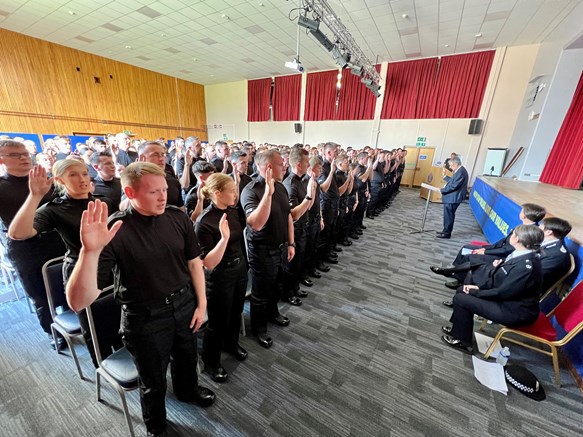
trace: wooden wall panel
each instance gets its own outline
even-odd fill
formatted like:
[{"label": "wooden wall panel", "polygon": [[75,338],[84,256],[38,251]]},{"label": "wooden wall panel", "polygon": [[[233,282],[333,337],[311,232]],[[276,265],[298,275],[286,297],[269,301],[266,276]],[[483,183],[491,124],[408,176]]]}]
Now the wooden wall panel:
[{"label": "wooden wall panel", "polygon": [[[203,139],[207,139],[204,86],[150,71],[9,31],[0,29],[0,52],[2,56],[0,64],[0,131],[71,134],[77,132],[114,133],[129,129],[139,137],[150,138],[196,135]],[[96,84],[95,77],[101,82]]]}]

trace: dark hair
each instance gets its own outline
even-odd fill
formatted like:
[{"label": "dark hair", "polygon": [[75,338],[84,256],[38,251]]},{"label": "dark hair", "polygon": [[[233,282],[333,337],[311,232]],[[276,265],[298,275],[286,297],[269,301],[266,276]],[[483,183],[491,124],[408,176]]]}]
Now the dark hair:
[{"label": "dark hair", "polygon": [[357,156],[357,160],[360,160],[364,158],[368,158],[368,156],[369,156],[367,152],[359,152]]},{"label": "dark hair", "polygon": [[537,223],[545,217],[546,213],[546,209],[539,205],[531,203],[524,203],[522,207],[525,217],[532,221],[532,222]]},{"label": "dark hair", "polygon": [[572,227],[569,222],[563,219],[555,217],[550,217],[548,218],[544,218],[541,222],[544,230],[550,230],[557,239],[562,239],[569,234],[572,229]]},{"label": "dark hair", "polygon": [[95,147],[97,145],[106,145],[106,142],[103,140],[99,139],[95,139],[93,142],[93,146]]},{"label": "dark hair", "polygon": [[242,151],[236,151],[231,154],[231,162],[238,162],[240,158],[244,158],[248,156],[248,155],[246,152]]},{"label": "dark hair", "polygon": [[199,175],[205,173],[212,173],[216,172],[216,168],[213,164],[203,160],[198,160],[200,161],[195,162],[192,168],[193,173]]},{"label": "dark hair", "polygon": [[544,234],[542,230],[536,226],[532,225],[520,225],[515,228],[514,232],[516,237],[523,246],[527,249],[536,251],[540,250],[540,246],[544,239]]},{"label": "dark hair", "polygon": [[104,152],[100,152],[94,153],[91,157],[91,164],[96,165],[100,164],[99,163],[99,158],[102,157],[108,157],[113,158],[110,152],[106,151],[102,151]]}]

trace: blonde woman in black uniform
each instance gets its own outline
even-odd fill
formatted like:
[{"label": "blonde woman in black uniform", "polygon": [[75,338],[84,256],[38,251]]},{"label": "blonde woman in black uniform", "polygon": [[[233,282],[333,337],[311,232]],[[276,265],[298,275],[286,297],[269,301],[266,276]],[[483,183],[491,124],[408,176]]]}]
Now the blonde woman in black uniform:
[{"label": "blonde woman in black uniform", "polygon": [[201,191],[203,197],[211,200],[211,204],[205,209],[196,221],[195,230],[202,252],[201,258],[206,269],[208,325],[204,336],[202,357],[205,364],[204,368],[215,382],[225,382],[229,375],[221,365],[221,351],[225,350],[240,361],[246,360],[247,352],[238,344],[241,317],[247,285],[247,266],[244,251],[243,231],[236,206],[239,196],[239,192],[236,181],[224,174],[218,173],[210,176]]}]

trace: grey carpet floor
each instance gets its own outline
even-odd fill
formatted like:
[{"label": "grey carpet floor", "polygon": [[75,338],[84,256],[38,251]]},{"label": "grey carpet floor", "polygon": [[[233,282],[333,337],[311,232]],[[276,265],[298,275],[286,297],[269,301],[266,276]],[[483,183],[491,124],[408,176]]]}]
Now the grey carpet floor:
[{"label": "grey carpet floor", "polygon": [[[538,436],[581,436],[582,396],[570,374],[562,367],[562,388],[554,387],[551,358],[510,344],[512,364],[524,365],[536,374],[546,390],[547,400],[537,403],[510,389],[508,396],[488,390],[474,378],[471,357],[449,349],[440,342],[440,326],[446,323],[451,311],[440,304],[453,293],[443,286],[443,278],[430,273],[428,265],[450,262],[463,242],[484,238],[466,203],[460,206],[452,240],[436,240],[433,233],[409,233],[419,228],[425,204],[417,190],[403,189],[392,206],[374,221],[367,220],[365,235],[341,254],[339,263],[310,289],[302,307],[280,306],[291,321],[289,328],[269,327],[275,345],[269,350],[263,349],[249,337],[240,339],[250,358],[241,364],[226,356],[222,362],[230,374],[229,382],[220,386],[203,374],[200,381],[217,392],[217,403],[206,410],[178,402],[169,389],[167,404],[170,436],[462,436],[471,435]],[[96,403],[94,377],[88,353],[79,345],[83,370],[90,380],[78,379],[71,359],[50,350],[34,316],[29,313],[23,301],[0,305],[0,436],[128,436],[117,394],[106,385],[103,394],[107,403]],[[145,435],[137,391],[127,396],[137,435]],[[426,229],[435,231],[441,229],[441,205],[430,205]],[[485,333],[494,336],[497,327],[489,326]]]}]

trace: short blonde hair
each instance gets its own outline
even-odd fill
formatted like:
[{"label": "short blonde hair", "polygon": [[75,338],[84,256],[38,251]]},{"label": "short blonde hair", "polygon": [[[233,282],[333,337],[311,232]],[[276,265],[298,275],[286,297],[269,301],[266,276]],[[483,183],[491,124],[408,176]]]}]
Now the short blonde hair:
[{"label": "short blonde hair", "polygon": [[53,176],[54,184],[58,192],[62,194],[66,194],[66,186],[60,182],[57,178],[61,178],[69,168],[77,166],[87,170],[87,167],[83,161],[75,159],[69,158],[57,161],[53,164],[52,171]]},{"label": "short blonde hair", "polygon": [[214,200],[214,195],[213,193],[217,191],[222,192],[230,182],[235,182],[230,176],[222,173],[214,173],[206,179],[204,187],[200,190],[204,198]]},{"label": "short blonde hair", "polygon": [[125,168],[121,174],[121,180],[122,188],[129,186],[135,189],[138,188],[142,177],[146,175],[153,175],[165,177],[165,172],[158,165],[146,162],[133,162]]}]

